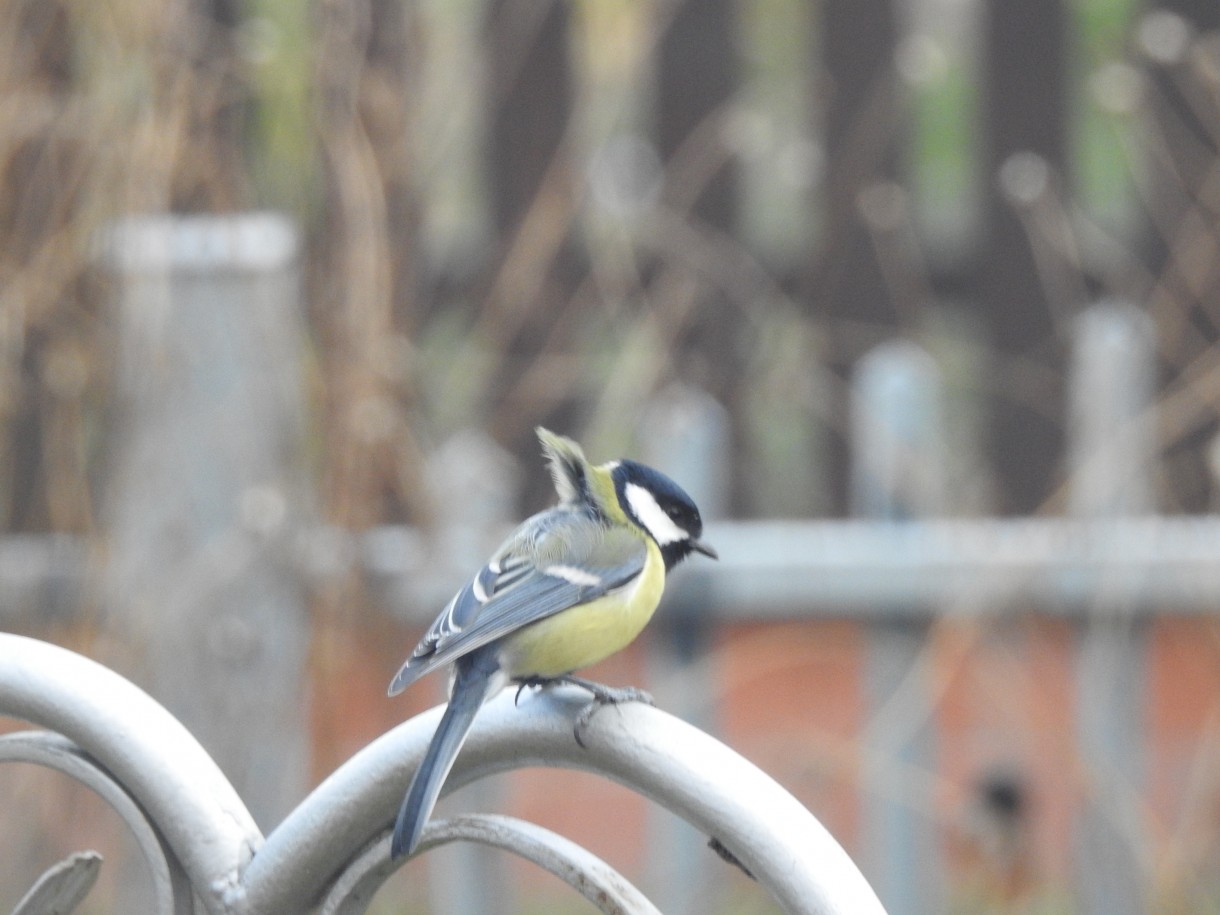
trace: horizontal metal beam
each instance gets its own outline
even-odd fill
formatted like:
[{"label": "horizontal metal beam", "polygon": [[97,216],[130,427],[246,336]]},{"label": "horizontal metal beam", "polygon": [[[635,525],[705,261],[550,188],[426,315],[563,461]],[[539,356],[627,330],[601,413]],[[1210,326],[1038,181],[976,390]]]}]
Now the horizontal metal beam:
[{"label": "horizontal metal beam", "polygon": [[[1220,604],[1220,517],[1151,517],[1096,521],[1063,519],[990,519],[903,521],[856,520],[719,522],[708,525],[707,538],[720,552],[720,562],[689,562],[674,573],[673,593],[698,601],[703,611],[722,621],[885,615],[923,616],[938,613],[994,613],[1021,607],[1065,615],[1087,615],[1099,605],[1128,607],[1134,612],[1213,612]],[[425,622],[480,561],[472,556],[432,564],[414,533],[403,528],[380,528],[365,535],[363,550],[367,569],[381,586],[385,604]]]},{"label": "horizontal metal beam", "polygon": [[[1089,613],[1099,605],[1120,605],[1141,613],[1202,613],[1220,609],[1220,516],[1174,517],[1149,516],[1109,520],[1040,519],[741,521],[711,523],[706,537],[720,551],[720,562],[690,562],[675,573],[673,592],[698,599],[708,613],[723,621],[880,615],[985,614],[1022,607],[1069,616]],[[297,538],[301,576],[316,581],[362,567],[384,606],[412,621],[427,622],[485,557],[481,555],[439,555],[418,530],[402,526],[383,526],[357,535],[320,527]],[[62,536],[11,536],[0,538],[0,626],[25,626],[74,614],[88,592],[89,550],[83,540]]]},{"label": "horizontal metal beam", "polygon": [[710,610],[727,619],[868,614],[990,613],[1018,607],[1071,615],[1089,614],[1099,607],[1125,606],[1135,612],[1211,612],[1220,606],[1220,518],[1153,517],[1106,520],[1035,519],[906,521],[737,522],[711,526],[707,536],[720,552],[721,562],[694,566],[685,572],[707,596]]}]

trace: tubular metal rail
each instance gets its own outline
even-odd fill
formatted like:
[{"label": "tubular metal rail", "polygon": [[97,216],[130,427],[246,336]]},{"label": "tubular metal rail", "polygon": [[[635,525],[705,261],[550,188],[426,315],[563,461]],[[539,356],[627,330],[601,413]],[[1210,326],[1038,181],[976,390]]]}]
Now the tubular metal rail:
[{"label": "tubular metal rail", "polygon": [[[421,714],[366,746],[320,785],[265,838],[228,781],[185,727],[138,687],[96,662],[42,641],[0,633],[0,713],[47,729],[0,736],[0,761],[30,762],[63,772],[95,791],[128,825],[150,868],[158,915],[266,915],[300,912],[359,915],[400,863],[389,861],[389,828],[402,793],[436,726],[440,708]],[[810,813],[774,781],[714,738],[656,709],[634,703],[593,716],[577,745],[573,732],[575,717],[588,698],[580,690],[565,687],[525,695],[517,706],[509,689],[485,706],[447,783],[449,791],[493,773],[533,765],[581,769],[613,779],[673,811],[712,839],[754,877],[787,912],[815,915],[885,915],[877,898],[846,853]],[[558,875],[606,913],[655,913],[653,905],[617,872],[582,848],[538,826],[504,816],[468,815],[430,823],[420,852],[454,841],[476,842],[510,851]],[[17,915],[48,910],[70,912],[89,890],[101,863],[96,853],[75,853],[43,874],[16,909]]]}]

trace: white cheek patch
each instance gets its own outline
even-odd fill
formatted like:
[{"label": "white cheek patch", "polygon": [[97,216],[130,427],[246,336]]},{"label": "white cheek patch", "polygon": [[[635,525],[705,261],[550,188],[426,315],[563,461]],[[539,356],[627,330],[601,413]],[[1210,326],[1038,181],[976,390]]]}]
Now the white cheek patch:
[{"label": "white cheek patch", "polygon": [[689,533],[678,526],[662,509],[651,492],[638,484],[628,483],[625,488],[625,495],[632,512],[658,543],[663,546],[684,540],[689,539]]},{"label": "white cheek patch", "polygon": [[601,584],[601,578],[597,575],[574,566],[569,565],[555,564],[547,567],[543,570],[545,574],[565,580],[574,585],[592,587]]}]

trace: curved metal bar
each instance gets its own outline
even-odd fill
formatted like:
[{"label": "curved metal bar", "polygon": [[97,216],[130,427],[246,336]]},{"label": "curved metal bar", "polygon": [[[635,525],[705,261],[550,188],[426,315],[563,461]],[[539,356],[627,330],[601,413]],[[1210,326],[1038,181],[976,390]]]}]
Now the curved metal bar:
[{"label": "curved metal bar", "polygon": [[96,881],[103,858],[96,850],[73,853],[44,872],[23,898],[15,906],[11,915],[45,915],[49,913],[68,915],[76,910]]},{"label": "curved metal bar", "polygon": [[[196,893],[213,915],[302,911],[317,903],[347,863],[386,828],[440,718],[439,707],[410,720],[367,746],[319,786],[265,842],[234,790],[189,732],[163,708],[127,680],[86,658],[37,640],[0,633],[0,712],[50,728],[80,746],[139,805],[181,863]],[[811,814],[773,780],[712,737],[660,711],[638,704],[602,709],[582,732],[584,748],[575,742],[572,726],[589,699],[582,690],[570,687],[528,695],[517,709],[510,689],[492,701],[482,711],[446,785],[449,791],[489,774],[528,765],[563,766],[599,773],[659,802],[713,838],[765,886],[786,911],[814,915],[883,915],[883,908],[848,856]]]},{"label": "curved metal bar", "polygon": [[261,835],[247,809],[219,768],[182,724],[138,687],[102,665],[62,648],[30,638],[0,632],[0,712],[42,726],[67,737],[97,761],[139,803],[177,857],[209,913],[239,915],[248,911],[239,874],[262,842]]},{"label": "curved metal bar", "polygon": [[[491,773],[529,765],[562,766],[586,770],[614,779],[660,803],[720,843],[760,881],[787,912],[814,915],[883,915],[884,909],[850,858],[817,820],[799,802],[764,773],[712,737],[656,709],[638,704],[604,708],[582,733],[587,750],[577,745],[572,734],[576,716],[588,701],[587,693],[569,686],[526,696],[517,708],[509,689],[485,705],[449,778],[449,791]],[[242,878],[252,910],[260,912],[299,911],[316,902],[336,876],[335,862],[348,861],[388,825],[440,717],[439,707],[410,720],[370,744],[324,781],[267,839]]]},{"label": "curved metal bar", "polygon": [[[454,841],[471,841],[501,849],[531,861],[564,881],[607,915],[661,915],[654,905],[628,880],[599,858],[566,838],[527,821],[501,815],[464,815],[428,823],[417,854]],[[405,862],[389,860],[390,841],[387,833],[367,847],[336,880],[321,909],[321,915],[362,915],[378,889]]]},{"label": "curved metal bar", "polygon": [[190,884],[172,852],[165,847],[160,836],[139,805],[108,773],[70,741],[58,734],[28,731],[0,736],[0,762],[25,762],[54,769],[76,780],[94,792],[120,816],[132,834],[149,868],[156,912],[178,915],[191,915],[193,908]]}]

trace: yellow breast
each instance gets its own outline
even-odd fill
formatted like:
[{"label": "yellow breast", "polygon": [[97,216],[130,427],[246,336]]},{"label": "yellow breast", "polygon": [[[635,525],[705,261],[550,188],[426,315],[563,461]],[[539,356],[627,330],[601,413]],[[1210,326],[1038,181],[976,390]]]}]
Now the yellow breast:
[{"label": "yellow breast", "polygon": [[650,540],[647,545],[648,554],[641,574],[628,585],[588,603],[576,606],[523,628],[505,639],[501,662],[506,673],[513,678],[532,676],[553,677],[589,666],[621,650],[634,640],[651,618],[663,592],[665,580],[664,562],[656,545]]}]

